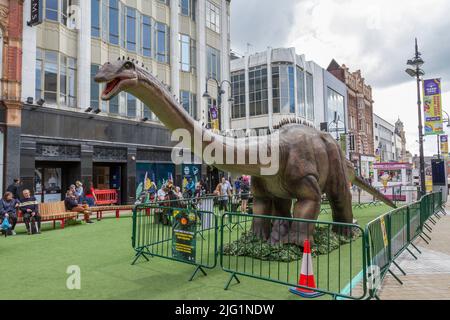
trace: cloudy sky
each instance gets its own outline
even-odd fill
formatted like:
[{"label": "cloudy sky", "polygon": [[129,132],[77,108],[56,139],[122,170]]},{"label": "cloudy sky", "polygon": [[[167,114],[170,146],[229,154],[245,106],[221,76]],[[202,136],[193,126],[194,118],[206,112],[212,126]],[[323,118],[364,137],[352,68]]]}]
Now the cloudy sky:
[{"label": "cloudy sky", "polygon": [[[231,34],[232,48],[241,55],[265,50],[269,46],[274,47],[295,47],[297,52],[305,54],[307,60],[312,60],[326,68],[333,57],[341,64],[346,64],[353,71],[361,69],[367,83],[372,86],[375,103],[373,111],[393,124],[399,117],[404,122],[407,134],[407,147],[413,154],[418,152],[418,142],[416,91],[416,83],[404,72],[406,60],[414,55],[414,37],[418,37],[420,50],[425,61],[426,78],[442,77],[443,101],[444,110],[450,113],[450,21],[447,16],[450,11],[450,1],[446,0],[278,0],[231,0]],[[437,153],[436,136],[425,137],[425,155],[431,155]]]}]

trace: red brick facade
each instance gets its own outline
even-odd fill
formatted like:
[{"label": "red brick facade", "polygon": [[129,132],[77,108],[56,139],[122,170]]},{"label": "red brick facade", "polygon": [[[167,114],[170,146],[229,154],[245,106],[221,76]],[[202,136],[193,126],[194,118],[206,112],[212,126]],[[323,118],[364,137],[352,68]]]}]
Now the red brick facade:
[{"label": "red brick facade", "polygon": [[2,36],[3,53],[2,58],[1,93],[1,104],[6,110],[6,124],[9,126],[20,126],[21,121],[20,117],[21,99],[21,84],[22,62],[22,56],[23,0],[0,0],[0,25]]},{"label": "red brick facade", "polygon": [[353,147],[350,151],[350,158],[355,161],[362,155],[374,156],[373,123],[373,109],[372,90],[371,86],[365,84],[365,80],[361,75],[361,71],[350,72],[348,67],[344,65],[340,66],[334,59],[330,64],[327,70],[340,80],[346,84],[348,93],[348,131],[350,139],[354,139]]}]

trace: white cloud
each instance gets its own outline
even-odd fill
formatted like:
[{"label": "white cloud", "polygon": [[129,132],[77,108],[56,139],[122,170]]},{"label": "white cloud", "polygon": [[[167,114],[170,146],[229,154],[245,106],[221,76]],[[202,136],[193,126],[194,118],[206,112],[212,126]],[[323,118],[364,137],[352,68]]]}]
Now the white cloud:
[{"label": "white cloud", "polygon": [[[416,91],[415,82],[404,71],[406,67],[405,62],[414,54],[414,37],[418,37],[420,49],[426,62],[424,66],[428,78],[443,77],[443,91],[450,91],[450,85],[445,84],[450,77],[450,31],[450,22],[447,15],[450,10],[450,1],[446,0],[284,0],[277,1],[266,0],[234,0],[232,4],[232,47],[244,49],[247,42],[253,43],[256,50],[264,50],[268,45],[273,46],[296,47],[298,53],[304,53],[307,59],[312,60],[326,68],[333,57],[340,63],[349,66],[351,70],[361,69],[367,83],[373,86],[374,100],[374,111],[387,120],[394,122],[399,116],[404,122],[407,134],[408,147],[412,153],[418,153],[418,142]],[[436,153],[436,137],[426,137],[425,154],[430,155]],[[444,107],[449,104],[450,93],[444,93],[443,98]]]}]

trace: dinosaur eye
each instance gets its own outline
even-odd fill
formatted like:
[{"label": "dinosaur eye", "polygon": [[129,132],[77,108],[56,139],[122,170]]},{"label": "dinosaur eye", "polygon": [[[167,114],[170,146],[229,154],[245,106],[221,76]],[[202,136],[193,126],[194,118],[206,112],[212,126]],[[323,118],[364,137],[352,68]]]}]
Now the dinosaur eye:
[{"label": "dinosaur eye", "polygon": [[132,64],[129,62],[127,62],[124,66],[125,69],[132,69]]}]

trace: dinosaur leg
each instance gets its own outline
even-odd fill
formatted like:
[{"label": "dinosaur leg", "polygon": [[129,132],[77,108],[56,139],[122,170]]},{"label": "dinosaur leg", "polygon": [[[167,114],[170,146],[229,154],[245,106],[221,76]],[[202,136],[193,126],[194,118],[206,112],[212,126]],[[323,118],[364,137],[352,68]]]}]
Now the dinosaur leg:
[{"label": "dinosaur leg", "polygon": [[[353,223],[352,204],[352,197],[349,189],[347,187],[347,190],[341,193],[327,192],[327,196],[329,200],[332,211],[333,222],[349,223]],[[340,234],[347,236],[351,234],[352,229],[347,227],[339,226],[333,226],[333,231]]]},{"label": "dinosaur leg", "polygon": [[[259,219],[255,217],[252,222],[252,226],[251,228],[252,232],[260,238],[264,240],[268,240],[270,235],[271,229],[271,221],[268,219]],[[253,202],[253,216],[264,215],[271,215],[272,211],[273,203],[271,198],[264,198],[255,196]]]},{"label": "dinosaur leg", "polygon": [[[257,177],[252,177],[252,192],[254,196],[253,205],[253,216],[264,215],[272,215],[273,205],[272,196],[268,194],[263,181]],[[252,222],[251,231],[257,236],[263,240],[268,240],[270,236],[271,228],[271,221],[267,219],[259,219],[255,217]]]},{"label": "dinosaur leg", "polygon": [[[272,220],[271,240],[270,238],[271,244],[287,243],[289,231],[289,221],[283,220]],[[274,198],[273,201],[273,215],[281,217],[291,217],[292,200],[288,199]]]},{"label": "dinosaur leg", "polygon": [[[297,201],[294,206],[293,216],[296,218],[312,220],[316,220],[320,212],[321,190],[316,178],[312,176],[306,176],[301,181],[298,191]],[[312,245],[313,241],[314,223],[300,222],[292,222],[289,233],[289,239],[285,239],[285,241],[296,245],[303,246],[304,240],[308,239]]]}]

